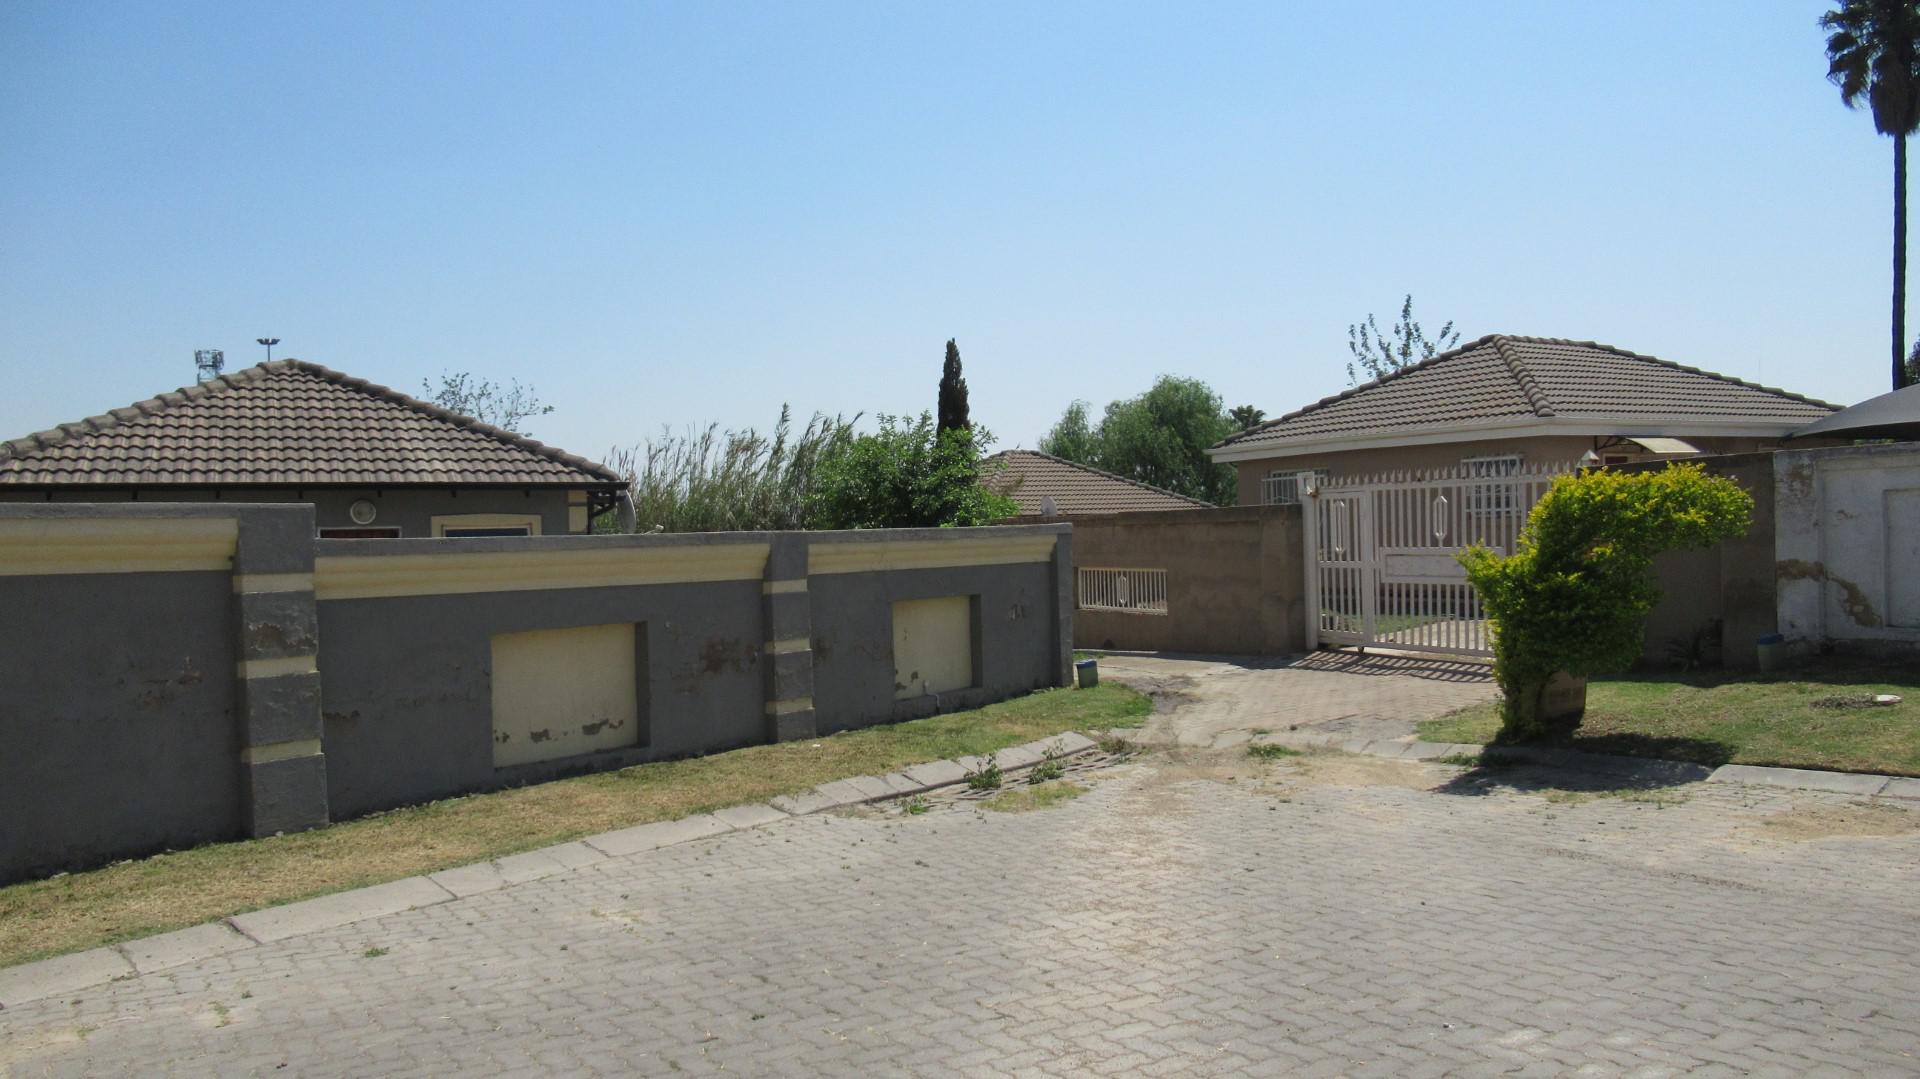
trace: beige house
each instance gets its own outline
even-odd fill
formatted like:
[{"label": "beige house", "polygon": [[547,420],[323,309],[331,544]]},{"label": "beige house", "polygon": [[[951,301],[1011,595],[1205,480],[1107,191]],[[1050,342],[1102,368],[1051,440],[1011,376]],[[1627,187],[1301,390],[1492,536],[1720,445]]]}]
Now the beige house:
[{"label": "beige house", "polygon": [[1536,466],[1635,463],[1775,447],[1784,436],[1837,410],[1829,403],[1593,342],[1493,334],[1232,436],[1207,451],[1214,460],[1237,468],[1239,505],[1280,504],[1298,501],[1297,477],[1304,472],[1340,477],[1452,467],[1496,477]]},{"label": "beige house", "polygon": [[984,485],[1013,499],[1020,507],[1017,518],[1028,518],[1151,511],[1173,511],[1213,508],[1206,502],[1037,451],[1009,450],[993,455],[983,463]]},{"label": "beige house", "polygon": [[0,502],[304,502],[313,504],[321,538],[470,537],[579,534],[590,531],[594,517],[629,507],[626,478],[602,465],[321,365],[289,359],[260,364],[100,415],[0,443]]}]

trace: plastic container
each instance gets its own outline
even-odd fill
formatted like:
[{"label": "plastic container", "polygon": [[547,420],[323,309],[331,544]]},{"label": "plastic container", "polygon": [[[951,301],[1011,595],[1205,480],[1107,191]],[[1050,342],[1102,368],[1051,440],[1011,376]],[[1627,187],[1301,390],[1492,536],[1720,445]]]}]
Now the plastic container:
[{"label": "plastic container", "polygon": [[1077,686],[1082,689],[1091,688],[1098,685],[1099,677],[1097,659],[1089,658],[1074,662],[1077,678]]},{"label": "plastic container", "polygon": [[1777,668],[1779,664],[1787,658],[1787,647],[1784,635],[1776,632],[1763,635],[1756,639],[1756,664],[1760,671],[1769,672]]}]

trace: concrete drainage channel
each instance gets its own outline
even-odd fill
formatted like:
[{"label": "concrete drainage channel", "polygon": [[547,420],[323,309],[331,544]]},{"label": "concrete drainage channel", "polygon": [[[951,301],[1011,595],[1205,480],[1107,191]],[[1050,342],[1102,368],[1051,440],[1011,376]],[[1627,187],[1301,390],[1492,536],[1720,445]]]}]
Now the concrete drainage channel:
[{"label": "concrete drainage channel", "polygon": [[[827,783],[802,793],[673,820],[634,826],[493,860],[238,915],[185,929],[0,970],[0,1009],[181,966],[244,949],[513,886],[607,860],[775,823],[797,816],[962,787],[969,775],[988,766],[984,756],[928,762],[882,776],[859,776]],[[1070,732],[997,751],[992,757],[1005,774],[1026,770],[1052,756],[1073,770],[1083,756],[1107,757],[1091,737]]]}]

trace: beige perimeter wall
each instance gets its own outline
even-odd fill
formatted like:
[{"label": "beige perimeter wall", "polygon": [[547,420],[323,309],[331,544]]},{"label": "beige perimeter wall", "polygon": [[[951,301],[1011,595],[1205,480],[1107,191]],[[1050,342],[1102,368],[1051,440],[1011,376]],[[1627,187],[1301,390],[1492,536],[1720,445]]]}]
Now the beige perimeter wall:
[{"label": "beige perimeter wall", "polygon": [[1167,615],[1074,609],[1075,647],[1255,655],[1291,653],[1305,648],[1301,516],[1297,505],[1073,517],[1074,567],[1166,570]]}]

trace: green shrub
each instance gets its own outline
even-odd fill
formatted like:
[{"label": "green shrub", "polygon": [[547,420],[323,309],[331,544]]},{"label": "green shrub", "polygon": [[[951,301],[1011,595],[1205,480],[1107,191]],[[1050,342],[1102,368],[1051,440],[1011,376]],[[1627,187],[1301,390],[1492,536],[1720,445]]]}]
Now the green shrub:
[{"label": "green shrub", "polygon": [[1581,676],[1625,670],[1643,648],[1643,620],[1661,595],[1650,574],[1652,558],[1666,549],[1704,548],[1747,531],[1753,500],[1731,480],[1707,475],[1698,464],[1675,464],[1657,472],[1592,471],[1558,478],[1532,511],[1511,555],[1503,556],[1476,544],[1459,556],[1493,626],[1495,677],[1502,691],[1502,740],[1521,740],[1545,734],[1539,710],[1539,694],[1556,671]]},{"label": "green shrub", "polygon": [[915,419],[878,415],[879,431],[858,437],[823,458],[809,496],[810,528],[835,529],[972,526],[1012,517],[1019,511],[1014,501],[981,485],[982,451],[992,438],[980,427],[938,431],[928,412]]}]

